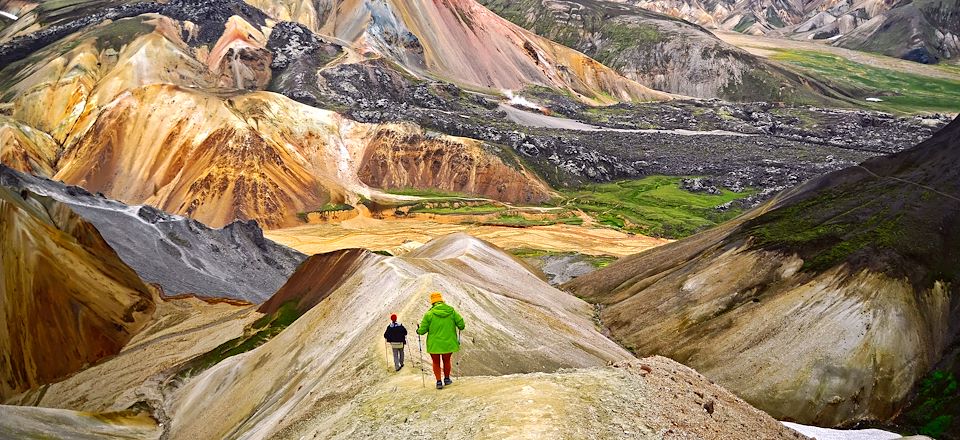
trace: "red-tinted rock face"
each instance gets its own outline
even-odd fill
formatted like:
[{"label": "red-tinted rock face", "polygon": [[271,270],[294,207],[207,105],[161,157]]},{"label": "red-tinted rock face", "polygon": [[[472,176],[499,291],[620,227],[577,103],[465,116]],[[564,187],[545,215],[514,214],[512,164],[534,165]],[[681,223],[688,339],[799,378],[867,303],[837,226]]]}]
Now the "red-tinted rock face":
[{"label": "red-tinted rock face", "polygon": [[516,162],[509,166],[488,146],[472,140],[449,137],[430,137],[419,131],[405,132],[384,129],[377,132],[368,147],[358,174],[363,183],[380,188],[437,188],[450,191],[481,195],[503,201],[519,203],[536,203],[550,199],[552,194],[548,186]]},{"label": "red-tinted rock face", "polygon": [[379,257],[363,249],[346,249],[312,256],[303,263],[280,290],[257,310],[268,315],[275,312],[283,305],[289,302],[294,302],[299,313],[305,312],[327,297],[338,288],[343,281],[353,275],[367,263],[375,260]]}]

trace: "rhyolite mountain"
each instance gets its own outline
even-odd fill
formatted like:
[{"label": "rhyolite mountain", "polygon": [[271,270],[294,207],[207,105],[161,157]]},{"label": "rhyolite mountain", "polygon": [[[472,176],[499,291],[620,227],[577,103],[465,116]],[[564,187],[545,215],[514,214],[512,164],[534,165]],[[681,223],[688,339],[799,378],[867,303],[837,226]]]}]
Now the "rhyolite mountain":
[{"label": "rhyolite mountain", "polygon": [[[429,187],[472,193],[510,202],[535,203],[554,197],[549,187],[515,160],[511,154],[472,139],[439,135],[412,124],[364,124],[342,117],[339,113],[301,104],[283,96],[258,90],[270,87],[297,97],[293,90],[284,90],[284,68],[307,52],[318,57],[337,56],[337,64],[363,63],[366,57],[382,59],[407,78],[417,63],[387,53],[386,46],[368,45],[366,30],[350,37],[358,40],[348,44],[336,36],[323,38],[340,42],[341,46],[288,23],[273,36],[262,11],[241,2],[226,1],[194,3],[179,1],[160,4],[105,2],[94,8],[45,4],[28,11],[21,19],[36,24],[12,33],[0,49],[5,65],[0,95],[6,103],[3,129],[10,141],[3,146],[3,157],[19,170],[40,173],[131,204],[147,204],[221,228],[237,219],[255,219],[268,228],[298,224],[298,214],[379,196],[376,186]],[[453,82],[496,90],[531,83],[568,90],[590,103],[667,97],[621,76],[583,55],[525,31],[468,1],[449,5],[469,12],[503,30],[489,38],[504,38],[486,63],[497,68],[510,64],[512,70],[477,78],[425,58],[417,75],[448,75]],[[358,9],[359,19],[374,33],[380,30],[365,8]],[[443,173],[425,166],[424,157],[446,163]],[[460,40],[454,34],[429,40],[441,46]],[[473,50],[459,47],[443,49],[459,53]],[[303,75],[317,77],[316,69]]]},{"label": "rhyolite mountain", "polygon": [[440,2],[412,0],[327,0],[316,2],[301,0],[284,1],[252,0],[251,4],[274,16],[296,21],[315,33],[346,43],[357,56],[375,54],[402,66],[405,72],[420,76],[427,75],[469,88],[520,90],[530,85],[539,85],[563,90],[586,102],[605,104],[623,101],[665,99],[668,95],[650,89],[618,74],[608,67],[572,49],[537,35],[498,16],[474,0],[448,0]]},{"label": "rhyolite mountain", "polygon": [[[869,51],[929,64],[946,61],[955,63],[960,57],[960,2],[946,0],[912,0],[896,2],[890,10],[868,19],[867,7],[851,10],[837,17],[836,24],[817,29],[812,28],[814,38],[837,38],[836,45],[846,48]],[[856,28],[843,25],[851,22],[859,24]]]},{"label": "rhyolite mountain", "polygon": [[166,295],[196,295],[261,303],[270,297],[289,277],[307,256],[266,239],[255,221],[236,221],[221,229],[213,229],[197,221],[165,213],[149,206],[131,206],[90,193],[82,188],[23,174],[0,163],[0,186],[14,192],[27,191],[43,195],[64,204],[96,228],[109,246],[145,281],[160,286]]},{"label": "rhyolite mountain", "polygon": [[822,40],[841,47],[876,52],[891,56],[924,63],[936,63],[940,61],[956,61],[960,55],[960,4],[950,0],[912,0],[892,1],[870,0],[780,0],[776,1],[688,0],[621,0],[619,1],[687,20],[711,28],[716,28],[757,35],[785,36],[790,38]]},{"label": "rhyolite mountain", "polygon": [[[926,374],[938,368],[955,375],[960,270],[960,125],[959,118],[929,140],[908,151],[869,160],[863,164],[814,179],[733,221],[705,233],[617,261],[606,268],[571,281],[564,287],[602,307],[601,319],[616,338],[639,355],[657,352],[694,367],[776,417],[823,425],[848,424],[863,420],[888,421],[903,413]],[[956,404],[938,404],[925,412],[926,422],[955,410]]]}]

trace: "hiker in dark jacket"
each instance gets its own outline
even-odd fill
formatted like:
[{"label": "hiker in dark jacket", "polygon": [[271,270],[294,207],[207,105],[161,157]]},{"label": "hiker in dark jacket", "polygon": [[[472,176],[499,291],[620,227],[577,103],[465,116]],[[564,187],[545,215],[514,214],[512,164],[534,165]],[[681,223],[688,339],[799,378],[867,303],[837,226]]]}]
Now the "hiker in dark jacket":
[{"label": "hiker in dark jacket", "polygon": [[[417,333],[421,335],[427,334],[427,351],[431,356],[434,374],[437,381],[436,386],[438,390],[452,384],[451,373],[451,362],[452,354],[460,350],[460,344],[458,330],[465,330],[465,323],[462,317],[450,306],[443,301],[442,295],[438,292],[432,292],[430,296],[431,307],[425,314],[422,321],[418,326]],[[443,379],[441,382],[441,362],[443,371]]]},{"label": "hiker in dark jacket", "polygon": [[390,317],[391,321],[384,334],[384,338],[391,345],[392,349],[395,366],[395,371],[399,371],[404,366],[404,350],[407,332],[406,328],[401,324],[397,322],[397,315],[393,313]]}]

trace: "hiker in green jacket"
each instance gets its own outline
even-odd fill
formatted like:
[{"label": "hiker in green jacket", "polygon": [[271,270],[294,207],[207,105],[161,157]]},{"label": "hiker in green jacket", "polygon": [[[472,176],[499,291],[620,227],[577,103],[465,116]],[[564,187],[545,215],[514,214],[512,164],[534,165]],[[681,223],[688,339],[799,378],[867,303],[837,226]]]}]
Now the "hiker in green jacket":
[{"label": "hiker in green jacket", "polygon": [[[427,352],[431,355],[433,370],[436,380],[436,388],[441,389],[452,384],[451,375],[451,363],[452,353],[459,351],[460,343],[457,330],[465,330],[465,323],[462,317],[450,306],[443,302],[442,295],[438,292],[432,292],[430,296],[431,307],[425,314],[417,329],[419,335],[427,335]],[[441,380],[441,360],[443,368],[443,380]]]}]

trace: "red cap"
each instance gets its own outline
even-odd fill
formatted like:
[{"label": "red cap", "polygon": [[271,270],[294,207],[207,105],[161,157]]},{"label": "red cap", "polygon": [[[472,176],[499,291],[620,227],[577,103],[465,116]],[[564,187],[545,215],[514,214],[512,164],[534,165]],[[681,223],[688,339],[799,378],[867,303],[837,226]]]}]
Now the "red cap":
[{"label": "red cap", "polygon": [[397,319],[397,315],[395,314],[391,314],[390,319],[395,322]]}]

